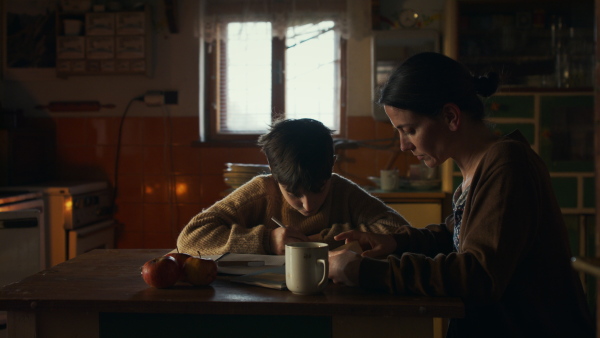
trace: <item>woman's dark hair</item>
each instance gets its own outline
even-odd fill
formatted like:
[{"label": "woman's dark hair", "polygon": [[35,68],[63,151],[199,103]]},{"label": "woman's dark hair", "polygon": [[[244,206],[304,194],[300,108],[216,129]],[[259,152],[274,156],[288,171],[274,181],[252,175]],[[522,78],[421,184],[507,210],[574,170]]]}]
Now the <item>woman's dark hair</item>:
[{"label": "woman's dark hair", "polygon": [[497,73],[490,73],[484,76],[473,76],[469,70],[462,64],[442,54],[430,52],[416,54],[409,58],[394,70],[380,92],[379,104],[391,106],[401,109],[410,110],[417,114],[429,116],[433,118],[439,114],[446,103],[454,103],[463,111],[469,114],[474,120],[483,120],[485,116],[483,103],[480,97],[489,97],[497,91],[499,83],[499,77]]},{"label": "woman's dark hair", "polygon": [[277,182],[285,186],[287,191],[294,193],[299,193],[300,189],[313,192],[319,192],[332,174],[334,160],[334,151],[332,131],[317,120],[305,118],[303,119],[292,119],[276,121],[271,127],[269,132],[259,137],[258,144],[266,156],[270,166],[272,175]]}]

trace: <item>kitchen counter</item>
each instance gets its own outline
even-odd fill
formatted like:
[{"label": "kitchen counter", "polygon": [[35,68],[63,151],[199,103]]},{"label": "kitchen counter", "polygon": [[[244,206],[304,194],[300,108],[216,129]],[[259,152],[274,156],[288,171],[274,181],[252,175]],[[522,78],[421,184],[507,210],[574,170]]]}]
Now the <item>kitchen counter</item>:
[{"label": "kitchen counter", "polygon": [[[322,294],[307,296],[296,295],[289,292],[230,282],[229,276],[220,276],[209,287],[195,287],[185,284],[179,284],[169,289],[157,289],[147,286],[140,275],[140,268],[146,261],[171,251],[166,249],[139,249],[132,250],[96,249],[0,289],[0,310],[8,310],[8,337],[72,337],[159,336],[189,336],[190,332],[208,333],[210,337],[250,335],[273,336],[286,332],[285,337],[300,337],[309,335],[313,337],[388,336],[393,332],[404,332],[406,337],[432,337],[434,317],[459,318],[464,316],[464,304],[459,298],[435,297],[397,296],[338,285],[330,283]],[[232,321],[241,325],[231,325]]]},{"label": "kitchen counter", "polygon": [[370,193],[375,196],[386,201],[390,200],[397,201],[404,200],[408,201],[437,200],[443,199],[447,197],[447,193],[437,190],[425,190],[421,191],[417,190],[406,190],[386,191],[377,189],[379,190],[369,190],[369,194]]},{"label": "kitchen counter", "polygon": [[452,212],[450,194],[437,190],[402,190],[394,191],[372,190],[369,192],[380,199],[401,214],[413,227],[424,227],[430,224],[438,224],[443,222],[445,218]]}]

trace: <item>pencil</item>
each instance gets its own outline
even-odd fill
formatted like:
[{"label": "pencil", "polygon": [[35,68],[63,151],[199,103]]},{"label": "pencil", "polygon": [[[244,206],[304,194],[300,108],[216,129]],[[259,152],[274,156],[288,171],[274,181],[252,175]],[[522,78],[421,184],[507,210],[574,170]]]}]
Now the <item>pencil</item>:
[{"label": "pencil", "polygon": [[220,260],[226,256],[230,254],[230,252],[227,252],[223,254],[222,255],[215,259],[215,263],[216,262]]},{"label": "pencil", "polygon": [[262,261],[220,261],[216,264],[221,267],[228,266],[244,266],[255,267],[264,266],[266,262]]},{"label": "pencil", "polygon": [[288,228],[285,226],[279,221],[274,217],[270,218],[279,226],[283,228]]}]

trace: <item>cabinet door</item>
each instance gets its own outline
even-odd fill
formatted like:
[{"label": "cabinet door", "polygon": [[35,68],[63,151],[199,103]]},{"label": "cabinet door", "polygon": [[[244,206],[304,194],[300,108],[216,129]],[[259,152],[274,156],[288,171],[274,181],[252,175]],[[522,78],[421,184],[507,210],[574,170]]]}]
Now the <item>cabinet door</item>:
[{"label": "cabinet door", "polygon": [[551,172],[593,172],[594,168],[593,156],[594,152],[594,117],[594,97],[590,95],[545,95],[540,98],[540,154],[548,166]]},{"label": "cabinet door", "polygon": [[388,205],[402,215],[413,227],[422,228],[430,224],[438,224],[442,222],[442,208],[441,204],[435,203],[389,203]]},{"label": "cabinet door", "polygon": [[[440,49],[440,41],[439,33],[435,30],[402,30],[380,31],[374,31],[372,43],[372,61],[374,86],[373,97],[375,103],[378,99],[379,88],[386,82],[388,77],[397,66],[412,55],[422,52],[438,52]],[[374,103],[372,115],[376,121],[389,121],[382,107]]]}]

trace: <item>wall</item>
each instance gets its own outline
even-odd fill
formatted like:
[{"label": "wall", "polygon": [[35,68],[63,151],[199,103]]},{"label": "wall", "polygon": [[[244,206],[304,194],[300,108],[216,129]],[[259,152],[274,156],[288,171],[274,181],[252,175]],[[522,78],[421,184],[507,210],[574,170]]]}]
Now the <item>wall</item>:
[{"label": "wall", "polygon": [[[164,20],[162,1],[149,1],[154,7],[155,32],[153,76],[86,76],[57,79],[52,71],[7,71],[2,88],[3,107],[10,110],[22,109],[28,117],[47,118],[56,129],[57,157],[57,180],[106,180],[114,187],[120,118],[126,113],[123,125],[117,178],[116,219],[119,224],[117,243],[118,248],[174,248],[177,234],[193,216],[219,199],[227,188],[222,177],[226,162],[255,163],[267,163],[257,147],[237,147],[193,145],[199,138],[199,80],[202,75],[198,65],[200,45],[198,38],[198,1],[194,0],[178,0],[180,32],[175,34],[168,33]],[[394,131],[389,123],[375,122],[371,116],[371,78],[370,39],[348,41],[348,71],[347,138],[354,140],[369,140],[393,137]],[[362,184],[368,184],[367,176],[376,176],[394,153],[388,151],[361,148],[339,151],[336,171]],[[34,107],[54,101],[83,101],[87,100],[116,105],[115,109],[102,109],[98,112],[72,113],[51,113]],[[127,111],[128,102],[150,90],[175,90],[179,91],[178,104],[161,107],[147,107],[143,102],[133,101]],[[393,164],[404,168],[413,159],[401,154]]]}]

